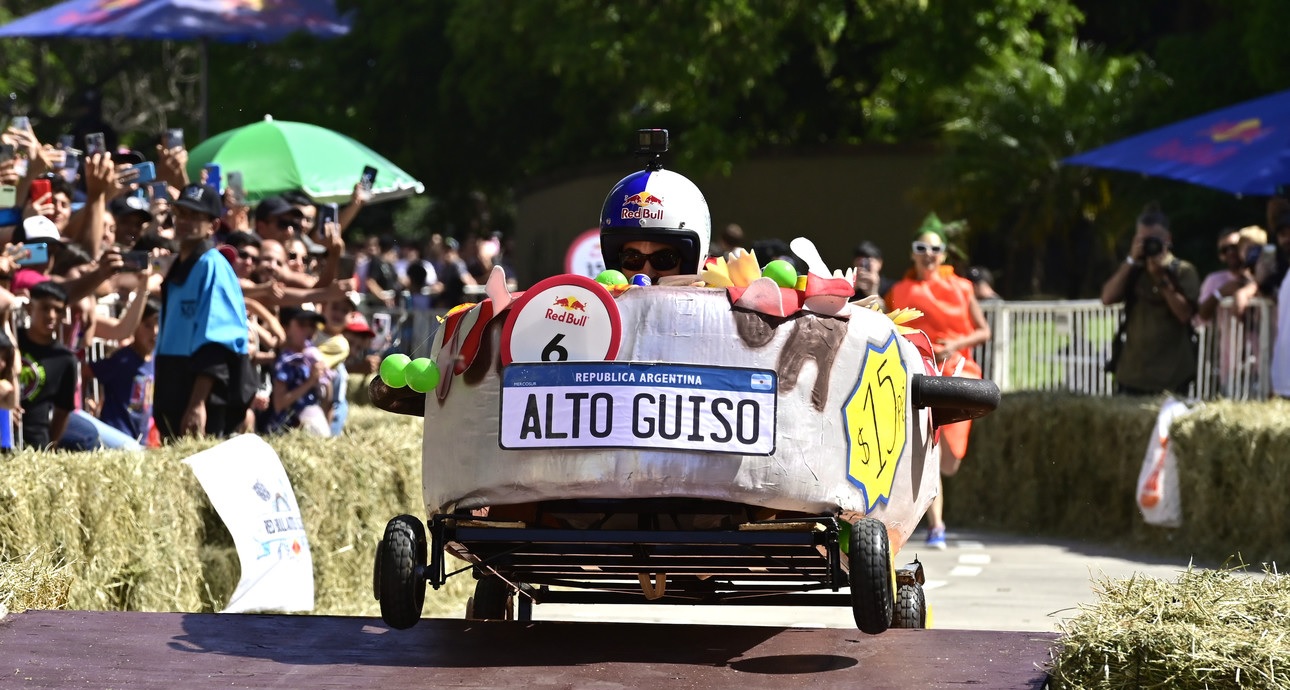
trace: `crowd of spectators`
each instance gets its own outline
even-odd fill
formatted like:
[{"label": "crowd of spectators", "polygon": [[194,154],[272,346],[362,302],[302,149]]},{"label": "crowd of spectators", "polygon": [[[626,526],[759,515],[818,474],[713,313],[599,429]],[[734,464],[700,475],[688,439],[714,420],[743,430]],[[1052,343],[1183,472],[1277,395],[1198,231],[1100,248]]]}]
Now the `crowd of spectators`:
[{"label": "crowd of spectators", "polygon": [[26,122],[0,132],[0,357],[0,418],[0,446],[85,450],[103,447],[139,449],[186,436],[245,432],[274,433],[298,427],[322,436],[342,434],[347,416],[346,384],[349,374],[372,374],[382,353],[399,343],[395,325],[366,318],[363,311],[415,308],[446,309],[467,300],[502,261],[500,237],[493,235],[458,240],[435,233],[421,246],[402,246],[390,235],[356,239],[346,233],[371,194],[357,181],[347,204],[319,205],[302,192],[286,192],[251,203],[243,185],[215,188],[216,180],[188,179],[188,150],[159,144],[150,152],[98,146],[91,136],[80,150],[69,136],[52,145],[40,141]]}]

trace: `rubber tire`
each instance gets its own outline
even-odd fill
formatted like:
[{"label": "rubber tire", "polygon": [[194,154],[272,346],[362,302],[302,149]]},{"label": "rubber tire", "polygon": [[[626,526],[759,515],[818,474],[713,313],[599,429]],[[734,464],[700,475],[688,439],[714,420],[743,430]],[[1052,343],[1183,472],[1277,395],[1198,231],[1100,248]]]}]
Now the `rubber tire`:
[{"label": "rubber tire", "polygon": [[894,612],[892,619],[891,627],[899,629],[926,629],[926,605],[925,594],[921,585],[916,584],[903,584],[898,586]]},{"label": "rubber tire", "polygon": [[400,515],[390,520],[378,549],[378,565],[379,597],[382,620],[393,629],[409,629],[421,618],[426,590],[426,583],[423,575],[427,561],[427,546],[424,525],[419,519],[409,515]]},{"label": "rubber tire", "polygon": [[509,619],[511,600],[511,589],[508,583],[496,576],[487,576],[477,581],[474,591],[472,613],[474,620],[505,620]]},{"label": "rubber tire", "polygon": [[890,627],[894,608],[893,583],[889,540],[885,524],[875,518],[862,518],[853,523],[848,555],[850,587],[854,619],[859,629],[868,634],[880,634]]}]

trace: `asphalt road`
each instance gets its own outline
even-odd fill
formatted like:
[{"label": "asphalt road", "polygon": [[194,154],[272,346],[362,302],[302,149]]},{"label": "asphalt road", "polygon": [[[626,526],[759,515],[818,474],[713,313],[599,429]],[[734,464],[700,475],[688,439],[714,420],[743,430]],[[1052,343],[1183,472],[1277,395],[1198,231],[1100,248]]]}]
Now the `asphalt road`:
[{"label": "asphalt road", "polygon": [[[1094,578],[1125,578],[1136,573],[1171,580],[1188,567],[1187,558],[1161,559],[1087,545],[980,532],[956,532],[950,529],[946,551],[923,548],[920,532],[895,558],[899,565],[917,558],[923,563],[927,580],[926,595],[932,614],[932,628],[948,629],[1059,632],[1059,622],[1075,615],[1079,604],[1095,602]],[[721,607],[637,605],[584,605],[546,604],[533,607],[534,620],[651,622],[847,628],[855,626],[849,607]]]}]

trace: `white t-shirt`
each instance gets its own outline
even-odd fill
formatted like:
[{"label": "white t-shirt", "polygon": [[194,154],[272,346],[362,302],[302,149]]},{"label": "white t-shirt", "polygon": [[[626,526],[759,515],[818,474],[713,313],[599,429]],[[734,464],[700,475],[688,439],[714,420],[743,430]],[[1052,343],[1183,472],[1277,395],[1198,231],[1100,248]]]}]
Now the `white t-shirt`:
[{"label": "white t-shirt", "polygon": [[1290,272],[1279,287],[1277,310],[1277,323],[1273,351],[1271,373],[1271,380],[1273,392],[1277,395],[1290,397]]}]

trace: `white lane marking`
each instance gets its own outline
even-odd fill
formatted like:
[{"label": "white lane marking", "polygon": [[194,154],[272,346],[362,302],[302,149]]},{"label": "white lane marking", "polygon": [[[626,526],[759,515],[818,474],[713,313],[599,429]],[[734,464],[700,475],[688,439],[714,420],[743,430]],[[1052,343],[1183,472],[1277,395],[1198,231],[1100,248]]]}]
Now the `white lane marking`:
[{"label": "white lane marking", "polygon": [[928,580],[923,584],[923,588],[925,591],[939,588],[944,586],[948,584],[948,582],[944,580]]},{"label": "white lane marking", "polygon": [[984,549],[984,542],[967,540],[956,540],[955,543],[958,548],[968,550],[979,550]]},{"label": "white lane marking", "polygon": [[971,565],[988,565],[991,561],[991,557],[987,554],[966,554],[958,556],[958,561],[960,564]]},{"label": "white lane marking", "polygon": [[977,566],[971,566],[959,565],[952,568],[949,574],[951,577],[960,576],[974,576],[978,575],[982,572],[982,568]]}]

